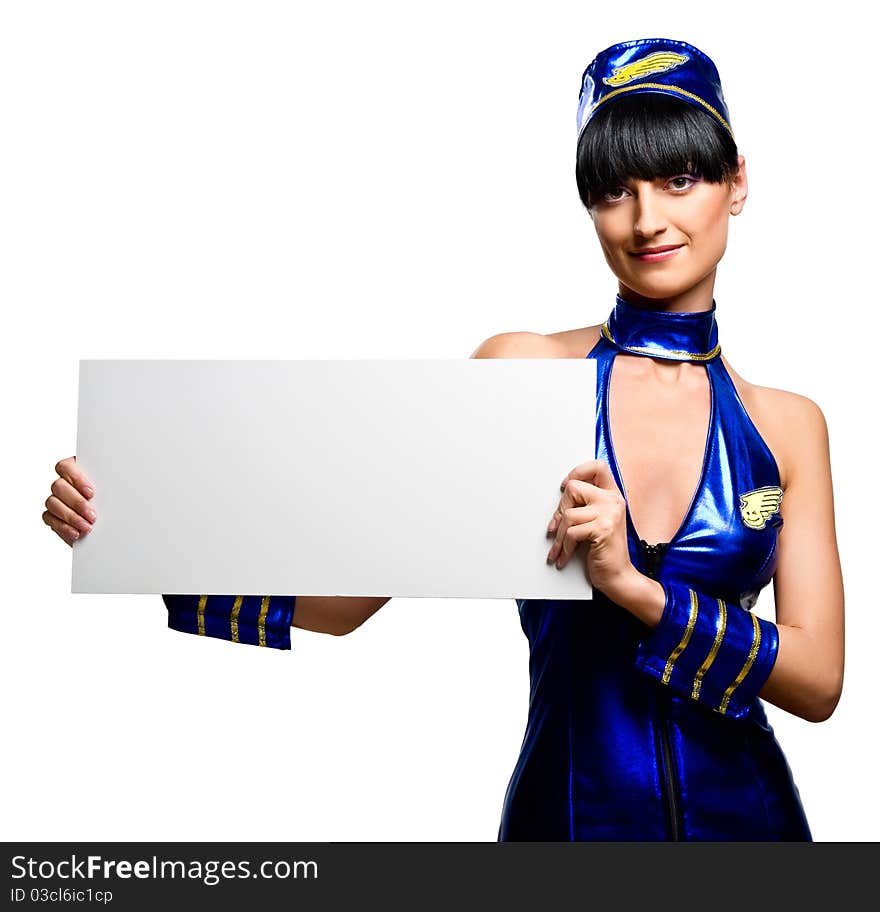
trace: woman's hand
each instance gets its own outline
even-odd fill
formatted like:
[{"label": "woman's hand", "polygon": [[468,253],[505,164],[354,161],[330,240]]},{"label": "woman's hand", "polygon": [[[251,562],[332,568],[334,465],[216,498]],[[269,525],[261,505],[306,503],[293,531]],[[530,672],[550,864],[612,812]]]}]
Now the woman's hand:
[{"label": "woman's hand", "polygon": [[627,540],[626,503],[616,484],[607,462],[593,459],[575,467],[563,480],[560,487],[564,494],[548,527],[548,534],[555,532],[555,540],[548,554],[548,563],[555,563],[560,569],[567,564],[580,542],[586,542],[586,569],[592,585],[614,601],[616,592],[623,590],[637,572],[630,559]]},{"label": "woman's hand", "polygon": [[45,502],[46,510],[42,515],[42,520],[71,547],[75,540],[91,531],[96,515],[94,510],[87,501],[94,496],[94,490],[85,476],[78,468],[75,461],[76,457],[72,456],[58,462],[54,468],[59,477],[51,485],[52,493]]}]

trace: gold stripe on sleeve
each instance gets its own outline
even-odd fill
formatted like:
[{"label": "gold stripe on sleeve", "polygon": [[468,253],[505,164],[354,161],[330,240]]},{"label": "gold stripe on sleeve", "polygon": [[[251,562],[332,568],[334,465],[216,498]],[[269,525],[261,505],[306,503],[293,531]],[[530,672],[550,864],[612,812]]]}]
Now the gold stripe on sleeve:
[{"label": "gold stripe on sleeve", "polygon": [[208,595],[200,595],[197,611],[197,627],[198,635],[205,636],[205,620],[204,615],[208,597]]},{"label": "gold stripe on sleeve", "polygon": [[674,650],[667,661],[662,678],[662,683],[668,684],[670,679],[673,667],[675,662],[687,645],[689,641],[696,623],[698,612],[698,602],[696,593],[693,589],[689,589],[691,606],[688,620],[685,631],[679,643]]},{"label": "gold stripe on sleeve", "polygon": [[720,615],[720,623],[712,646],[708,656],[696,674],[692,694],[693,699],[698,700],[703,676],[712,664],[720,648],[726,629],[726,619],[727,615],[725,602],[721,599],[717,599]]},{"label": "gold stripe on sleeve", "polygon": [[752,613],[751,618],[753,623],[754,633],[753,639],[749,654],[743,667],[732,684],[726,690],[719,708],[720,713],[726,713],[731,695],[735,689],[745,678],[754,663],[761,641],[761,633],[759,623],[756,616]]},{"label": "gold stripe on sleeve", "polygon": [[264,596],[262,600],[258,621],[259,646],[266,646],[266,638],[265,623],[271,596]]},{"label": "gold stripe on sleeve", "polygon": [[241,595],[236,595],[234,603],[231,612],[230,621],[231,637],[233,642],[240,642],[239,637],[238,619],[243,598]]}]

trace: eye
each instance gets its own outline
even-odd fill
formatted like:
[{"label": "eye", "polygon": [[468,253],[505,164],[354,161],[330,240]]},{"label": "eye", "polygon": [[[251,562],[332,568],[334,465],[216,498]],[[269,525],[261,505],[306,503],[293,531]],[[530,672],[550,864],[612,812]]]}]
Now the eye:
[{"label": "eye", "polygon": [[693,175],[679,175],[669,179],[668,184],[672,190],[678,191],[680,192],[688,189],[700,180],[698,177]]},{"label": "eye", "polygon": [[616,187],[602,194],[602,200],[606,202],[614,202],[620,200],[627,191],[624,187]]}]

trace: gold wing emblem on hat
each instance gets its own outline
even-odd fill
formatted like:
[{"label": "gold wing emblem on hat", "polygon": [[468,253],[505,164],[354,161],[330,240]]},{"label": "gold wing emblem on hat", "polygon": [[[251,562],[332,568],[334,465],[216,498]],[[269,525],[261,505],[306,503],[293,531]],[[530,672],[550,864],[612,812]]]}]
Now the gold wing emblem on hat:
[{"label": "gold wing emblem on hat", "polygon": [[740,499],[740,511],[745,525],[753,529],[763,529],[766,525],[766,521],[771,515],[779,512],[784,491],[779,486],[766,486],[739,495]]},{"label": "gold wing emblem on hat", "polygon": [[612,86],[620,86],[649,75],[667,71],[681,65],[691,58],[687,55],[670,52],[656,52],[644,57],[619,67],[613,68],[610,76],[603,78],[603,82]]}]

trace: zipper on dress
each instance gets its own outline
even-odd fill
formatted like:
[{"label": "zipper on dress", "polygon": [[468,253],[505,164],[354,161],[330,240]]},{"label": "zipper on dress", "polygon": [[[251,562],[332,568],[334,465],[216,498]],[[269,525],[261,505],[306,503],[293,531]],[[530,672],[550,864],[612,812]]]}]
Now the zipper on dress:
[{"label": "zipper on dress", "polygon": [[652,578],[656,579],[656,575],[662,555],[669,543],[659,543],[652,545],[641,539],[640,543],[643,552],[646,574]]},{"label": "zipper on dress", "polygon": [[[680,841],[681,827],[679,817],[679,810],[678,791],[672,770],[672,755],[671,751],[668,718],[662,703],[658,698],[657,706],[661,717],[659,727],[666,793],[671,831],[671,837],[673,841]],[[641,538],[639,542],[642,553],[646,575],[657,580],[657,573],[664,553],[669,543],[650,544]]]}]

